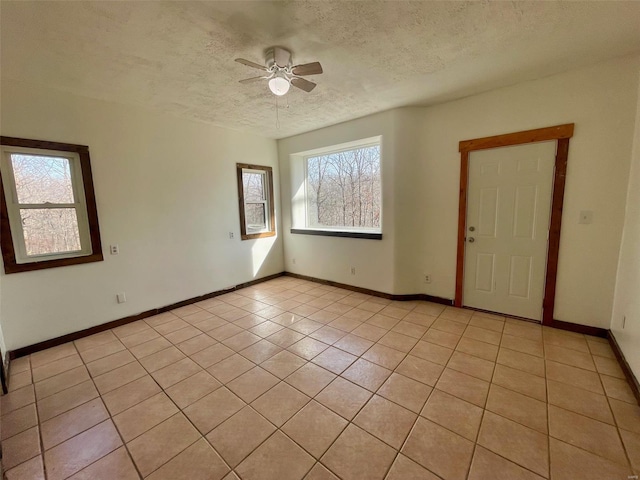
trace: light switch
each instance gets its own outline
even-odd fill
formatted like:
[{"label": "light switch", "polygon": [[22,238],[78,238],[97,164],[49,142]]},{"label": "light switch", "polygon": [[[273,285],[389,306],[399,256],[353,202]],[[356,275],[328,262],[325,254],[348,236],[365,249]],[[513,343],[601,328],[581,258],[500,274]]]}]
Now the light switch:
[{"label": "light switch", "polygon": [[580,214],[579,220],[578,224],[591,224],[593,220],[593,211],[581,211]]}]

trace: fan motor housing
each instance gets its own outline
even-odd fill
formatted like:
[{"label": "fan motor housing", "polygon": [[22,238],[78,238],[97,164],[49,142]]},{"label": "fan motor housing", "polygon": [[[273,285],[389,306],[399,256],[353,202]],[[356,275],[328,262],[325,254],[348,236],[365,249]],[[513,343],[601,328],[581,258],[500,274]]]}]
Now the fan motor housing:
[{"label": "fan motor housing", "polygon": [[267,68],[271,69],[275,64],[275,59],[274,50],[273,48],[266,50],[265,57],[265,64]]},{"label": "fan motor housing", "polygon": [[[265,52],[265,64],[267,68],[271,69],[275,65],[281,69],[283,69],[290,65],[291,61],[291,52],[288,50],[281,47],[269,47]],[[277,64],[276,59],[276,49],[283,51],[281,52],[286,52],[286,57],[288,60],[287,64],[283,65]]]}]

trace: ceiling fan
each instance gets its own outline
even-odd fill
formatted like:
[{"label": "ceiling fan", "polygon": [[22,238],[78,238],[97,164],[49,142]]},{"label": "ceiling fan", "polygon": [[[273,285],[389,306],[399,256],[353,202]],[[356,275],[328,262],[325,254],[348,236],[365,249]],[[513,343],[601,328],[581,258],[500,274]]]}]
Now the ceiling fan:
[{"label": "ceiling fan", "polygon": [[290,90],[290,84],[306,92],[310,92],[316,87],[316,83],[300,77],[310,75],[314,75],[323,73],[322,67],[319,62],[315,62],[293,66],[291,59],[291,52],[281,47],[272,47],[266,51],[265,65],[261,65],[257,63],[241,58],[236,58],[235,61],[244,65],[264,71],[263,75],[242,80],[239,82],[244,84],[251,83],[264,79],[268,81],[268,86],[272,93],[278,96],[284,95]]}]

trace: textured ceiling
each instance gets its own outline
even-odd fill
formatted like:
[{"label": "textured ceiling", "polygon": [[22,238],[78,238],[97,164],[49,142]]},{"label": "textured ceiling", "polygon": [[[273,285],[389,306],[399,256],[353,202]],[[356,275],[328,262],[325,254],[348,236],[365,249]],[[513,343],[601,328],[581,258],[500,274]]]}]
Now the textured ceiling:
[{"label": "textured ceiling", "polygon": [[[399,106],[432,104],[640,51],[640,2],[454,2],[356,1],[162,2],[4,2],[0,3],[1,29],[1,64],[3,77],[38,84],[94,98],[140,106],[278,139]],[[233,61],[238,56],[262,63],[266,46],[279,45],[292,49],[294,64],[320,60],[326,73],[311,78],[319,86],[309,94],[294,89],[281,103],[280,127],[276,129],[275,98],[262,82],[243,86],[237,82],[258,72]]]}]

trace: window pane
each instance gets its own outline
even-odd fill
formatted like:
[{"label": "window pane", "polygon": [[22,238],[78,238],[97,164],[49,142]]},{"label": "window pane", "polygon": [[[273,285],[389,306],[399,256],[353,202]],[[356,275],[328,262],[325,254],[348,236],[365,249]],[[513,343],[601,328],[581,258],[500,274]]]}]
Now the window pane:
[{"label": "window pane", "polygon": [[59,203],[74,203],[74,198],[72,185],[70,163],[67,158],[22,154],[10,154],[15,179],[18,202],[22,204]]},{"label": "window pane", "polygon": [[381,204],[380,146],[376,145],[314,157],[307,158],[307,226],[317,227],[380,228]]},{"label": "window pane", "polygon": [[265,194],[264,181],[265,175],[260,173],[243,172],[243,184],[245,201],[248,202],[265,200]]},{"label": "window pane", "polygon": [[21,209],[20,214],[23,228],[25,244],[27,255],[38,255],[80,251],[81,249],[77,218],[75,208],[60,208],[58,209]]},{"label": "window pane", "polygon": [[266,229],[266,225],[265,204],[261,203],[259,204],[245,204],[245,217],[247,233],[253,233],[265,230]]}]

